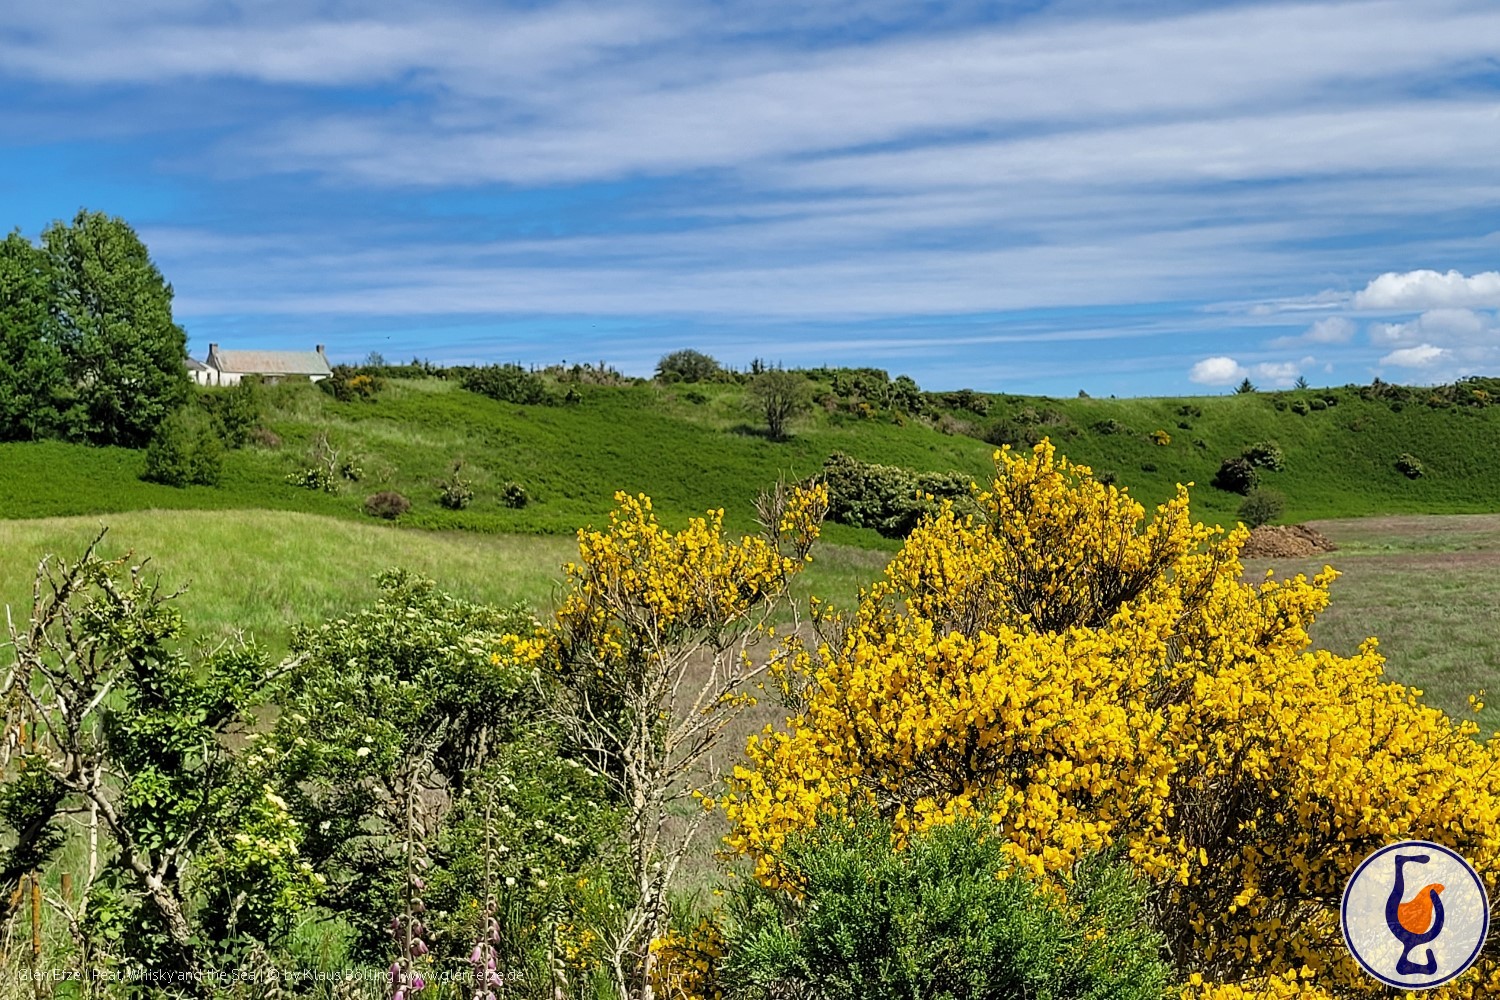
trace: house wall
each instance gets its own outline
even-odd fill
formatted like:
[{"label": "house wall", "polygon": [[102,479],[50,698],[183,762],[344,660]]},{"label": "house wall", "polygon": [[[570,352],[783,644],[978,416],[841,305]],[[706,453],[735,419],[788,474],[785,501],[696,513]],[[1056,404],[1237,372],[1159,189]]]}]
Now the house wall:
[{"label": "house wall", "polygon": [[[239,385],[245,373],[215,370],[206,374],[211,376],[212,380],[202,384],[225,386]],[[261,374],[260,378],[265,382],[272,383],[278,382],[284,376],[269,374]],[[304,376],[311,382],[318,382],[329,376],[320,374]]]}]

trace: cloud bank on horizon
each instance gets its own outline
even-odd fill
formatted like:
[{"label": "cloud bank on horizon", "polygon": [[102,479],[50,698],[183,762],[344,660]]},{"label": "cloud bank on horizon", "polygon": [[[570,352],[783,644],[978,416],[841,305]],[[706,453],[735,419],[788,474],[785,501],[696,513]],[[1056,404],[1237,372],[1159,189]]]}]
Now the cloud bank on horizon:
[{"label": "cloud bank on horizon", "polygon": [[602,359],[642,374],[666,351],[691,346],[741,366],[757,356],[790,365],[869,364],[911,374],[926,387],[1051,392],[1179,392],[1252,380],[1263,386],[1390,379],[1428,383],[1500,368],[1500,181],[1500,9],[1487,0],[1147,3],[1142,0],[1001,0],[909,5],[888,0],[685,4],[679,0],[543,3],[141,0],[133,4],[20,0],[0,15],[0,220],[31,232],[86,205],[133,221],[178,292],[177,312],[200,352],[209,340],[265,347],[325,342],[336,357],[424,355],[438,361]]}]

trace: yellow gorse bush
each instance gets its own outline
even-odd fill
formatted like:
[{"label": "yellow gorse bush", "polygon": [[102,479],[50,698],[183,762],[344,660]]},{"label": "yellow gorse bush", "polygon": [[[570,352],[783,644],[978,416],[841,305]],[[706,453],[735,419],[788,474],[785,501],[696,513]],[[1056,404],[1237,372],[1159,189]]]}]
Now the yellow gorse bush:
[{"label": "yellow gorse bush", "polygon": [[[750,738],[747,764],[735,770],[724,805],[732,824],[727,847],[752,859],[759,879],[778,882],[777,853],[788,833],[858,806],[872,806],[895,820],[898,835],[961,816],[986,816],[1006,835],[1016,860],[1042,875],[1068,867],[1082,854],[1120,842],[1157,887],[1153,906],[1180,969],[1207,979],[1203,1000],[1237,1000],[1238,994],[1352,994],[1376,991],[1342,949],[1336,911],[1345,880],[1367,853],[1395,839],[1424,838],[1454,847],[1492,883],[1500,862],[1500,744],[1476,742],[1473,722],[1457,723],[1418,702],[1419,692],[1385,681],[1373,638],[1348,658],[1310,649],[1308,627],[1326,606],[1334,572],[1247,584],[1237,557],[1246,530],[1221,531],[1192,521],[1186,487],[1150,515],[1123,490],[1102,483],[1043,443],[1028,454],[996,453],[996,479],[978,495],[981,514],[962,518],[949,506],[920,526],[856,608],[814,649],[791,646],[785,683],[802,706],[785,729]],[[1462,997],[1500,984],[1498,966],[1490,959],[1440,992]]]},{"label": "yellow gorse bush", "polygon": [[667,1000],[722,1000],[723,992],[718,981],[717,968],[726,951],[724,938],[719,928],[709,920],[704,919],[686,932],[674,928],[652,942],[651,949],[654,958],[650,979],[655,996]]},{"label": "yellow gorse bush", "polygon": [[607,529],[578,532],[580,559],[565,566],[570,591],[557,614],[553,640],[592,650],[593,657],[621,656],[645,646],[667,647],[691,632],[712,630],[744,618],[748,611],[782,589],[790,576],[800,569],[819,531],[822,509],[826,507],[826,486],[795,491],[779,524],[771,526],[774,537],[748,536],[731,539],[724,534],[722,508],[690,520],[688,526],[675,534],[660,526],[648,496],[617,493]]}]

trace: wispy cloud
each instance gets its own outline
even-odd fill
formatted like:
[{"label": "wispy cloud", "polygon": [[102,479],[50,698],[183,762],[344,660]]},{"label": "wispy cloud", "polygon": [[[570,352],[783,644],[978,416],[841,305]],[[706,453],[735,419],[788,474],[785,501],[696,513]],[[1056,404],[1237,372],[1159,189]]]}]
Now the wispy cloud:
[{"label": "wispy cloud", "polygon": [[[1500,9],[1478,0],[1309,2],[1140,7],[1100,2],[1031,5],[856,3],[685,4],[677,0],[522,4],[266,1],[78,0],[9,12],[0,31],[0,82],[16,97],[0,109],[0,147],[66,141],[115,179],[125,174],[101,149],[172,193],[145,227],[191,321],[257,316],[310,329],[329,324],[488,322],[507,332],[518,316],[597,317],[655,331],[675,325],[739,350],[762,324],[850,324],[817,339],[822,348],[911,354],[932,372],[963,372],[963,352],[997,351],[1006,338],[1095,338],[1120,371],[1156,358],[1162,383],[1288,382],[1311,362],[1287,360],[1312,349],[1353,376],[1437,349],[1423,373],[1487,363],[1493,317],[1469,333],[1436,309],[1500,309],[1500,274],[1485,270],[1500,231],[1500,84]],[[1062,378],[1040,351],[1024,358],[1037,377]],[[90,197],[60,185],[61,215]],[[1114,310],[1051,318],[1034,330],[1032,312]],[[13,198],[35,203],[35,184],[17,176]],[[1017,362],[968,358],[971,370]]]}]

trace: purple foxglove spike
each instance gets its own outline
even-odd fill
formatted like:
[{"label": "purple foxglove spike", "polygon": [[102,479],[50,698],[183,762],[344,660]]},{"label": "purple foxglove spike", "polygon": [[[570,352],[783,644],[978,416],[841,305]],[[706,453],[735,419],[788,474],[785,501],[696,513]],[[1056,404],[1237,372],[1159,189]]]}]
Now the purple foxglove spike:
[{"label": "purple foxglove spike", "polygon": [[404,989],[398,989],[393,996],[392,1000],[406,1000],[407,994]]},{"label": "purple foxglove spike", "polygon": [[390,980],[394,985],[401,977],[401,967],[399,963],[393,963],[390,967],[389,972]]},{"label": "purple foxglove spike", "polygon": [[412,983],[412,992],[419,992],[425,989],[426,984],[422,976],[418,975],[414,975]]},{"label": "purple foxglove spike", "polygon": [[486,964],[486,970],[492,973],[496,971],[496,963],[494,957],[490,956]]},{"label": "purple foxglove spike", "polygon": [[484,960],[483,949],[483,944],[476,944],[469,958],[470,963],[476,965],[482,964]]},{"label": "purple foxglove spike", "polygon": [[428,948],[423,940],[417,939],[413,944],[413,952],[417,957],[425,956],[428,952]]}]

